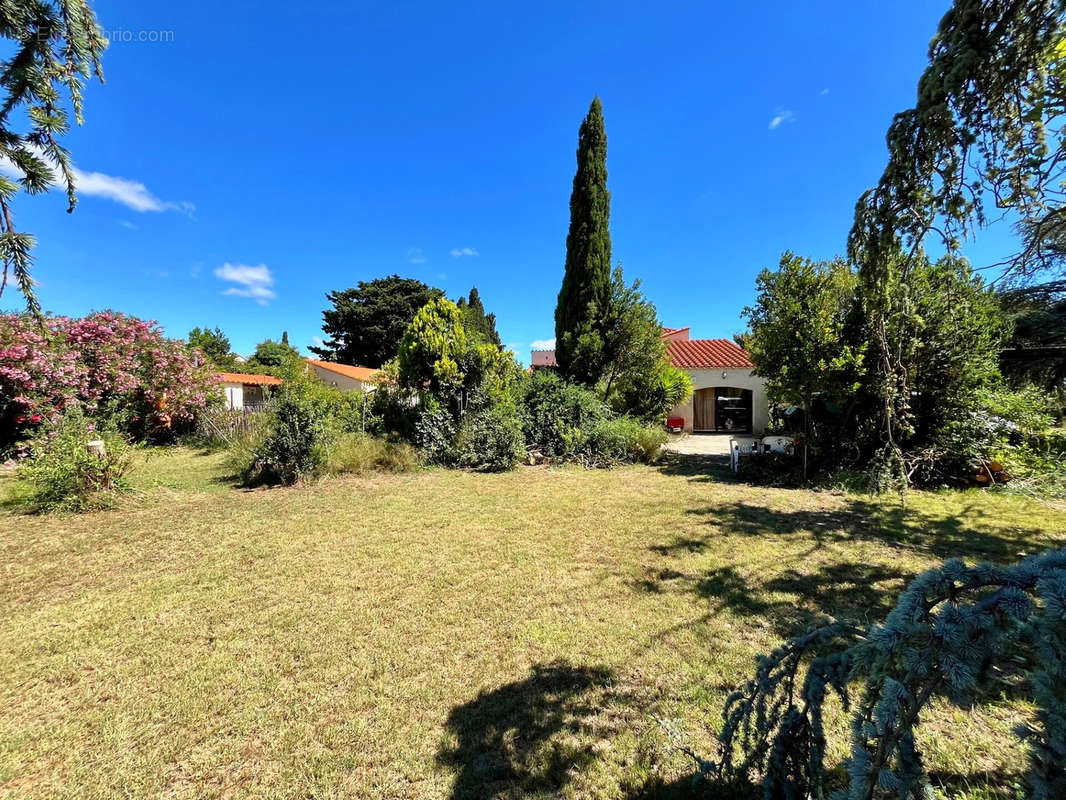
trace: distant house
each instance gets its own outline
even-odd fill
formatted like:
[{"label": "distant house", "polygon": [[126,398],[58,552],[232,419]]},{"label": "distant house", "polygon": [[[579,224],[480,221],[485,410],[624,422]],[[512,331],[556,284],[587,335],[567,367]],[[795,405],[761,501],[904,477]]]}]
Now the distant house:
[{"label": "distant house", "polygon": [[220,382],[225,394],[226,406],[232,410],[250,409],[263,404],[267,399],[274,388],[281,385],[281,380],[273,376],[256,374],[234,373],[219,373]]},{"label": "distant house", "polygon": [[311,359],[307,359],[308,364],[317,378],[324,384],[336,387],[342,391],[347,392],[358,391],[368,393],[376,390],[381,374],[380,370],[357,366]]},{"label": "distant house", "polygon": [[[764,379],[754,375],[754,365],[744,350],[729,339],[690,339],[690,327],[662,329],[667,346],[667,354],[671,363],[689,374],[693,382],[694,392],[689,401],[672,409],[667,418],[682,419],[681,425],[687,432],[764,432],[768,423],[768,404]],[[557,364],[554,350],[532,350],[531,364],[533,369],[553,367]]]},{"label": "distant house", "polygon": [[768,403],[765,387],[765,379],[754,374],[754,365],[744,350],[729,339],[689,339],[689,328],[664,329],[668,358],[673,365],[687,372],[693,381],[693,395],[687,402],[673,409],[667,417],[683,419],[684,430],[691,432],[764,432],[768,423]]},{"label": "distant house", "polygon": [[531,368],[535,370],[540,368],[553,367],[557,366],[556,356],[554,350],[531,350]]}]

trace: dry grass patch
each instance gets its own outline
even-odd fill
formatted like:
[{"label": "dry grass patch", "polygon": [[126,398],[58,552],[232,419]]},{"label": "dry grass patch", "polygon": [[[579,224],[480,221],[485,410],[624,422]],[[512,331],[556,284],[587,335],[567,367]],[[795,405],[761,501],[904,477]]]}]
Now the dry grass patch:
[{"label": "dry grass patch", "polygon": [[[177,451],[141,463],[133,479],[141,493],[119,511],[76,517],[36,517],[0,512],[0,794],[39,797],[273,797],[462,798],[682,796],[688,764],[672,750],[660,720],[669,720],[696,749],[710,753],[723,697],[750,674],[753,657],[824,612],[879,618],[907,578],[951,555],[1008,559],[1066,541],[1066,515],[1010,496],[969,493],[914,495],[906,507],[842,495],[754,488],[673,464],[602,471],[530,468],[493,476],[447,471],[330,480],[291,489],[240,491],[227,484],[219,456]],[[930,727],[930,766],[959,784],[995,771],[997,786],[1020,765],[1008,731],[1020,708],[1001,700],[976,710],[980,725],[943,708]]]}]

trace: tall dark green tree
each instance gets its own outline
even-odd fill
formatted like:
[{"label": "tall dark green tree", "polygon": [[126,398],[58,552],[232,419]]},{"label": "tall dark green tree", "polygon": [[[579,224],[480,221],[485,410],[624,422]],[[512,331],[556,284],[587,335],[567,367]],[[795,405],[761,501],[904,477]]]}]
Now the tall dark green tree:
[{"label": "tall dark green tree", "polygon": [[587,385],[593,385],[602,377],[604,344],[601,321],[611,292],[611,242],[609,230],[610,196],[607,187],[607,141],[600,99],[595,97],[580,127],[576,171],[570,203],[570,225],[568,234],[565,270],[555,313],[556,355],[560,370],[568,378]]},{"label": "tall dark green tree", "polygon": [[12,203],[20,190],[30,194],[44,193],[57,183],[66,190],[69,211],[73,211],[77,201],[75,172],[68,152],[59,142],[70,126],[65,103],[69,101],[76,123],[82,124],[82,89],[84,80],[94,75],[103,80],[99,58],[108,44],[86,0],[7,0],[0,4],[0,38],[8,41],[0,67],[0,158],[12,165],[15,178],[0,174],[0,257],[3,272],[0,285],[1,295],[11,275],[25,298],[30,312],[41,315],[30,272],[35,238],[14,228]]},{"label": "tall dark green tree", "polygon": [[[907,341],[891,339],[893,329],[903,335],[920,322],[904,293],[913,271],[924,267],[926,240],[933,235],[936,244],[956,253],[967,236],[1005,212],[1021,220],[1023,247],[1008,263],[1009,273],[1025,277],[1049,265],[1044,248],[1066,218],[1066,161],[1063,157],[1063,123],[1066,118],[1066,41],[1063,37],[1066,5],[1062,0],[956,0],[943,18],[929,48],[929,64],[919,80],[916,105],[896,115],[887,133],[888,163],[877,185],[859,199],[849,240],[848,255],[857,266],[867,316],[880,359],[874,366],[880,371],[880,418],[885,462],[905,480],[900,440],[907,437],[907,415],[912,389],[896,353],[908,347]],[[990,203],[997,213],[985,214]]]},{"label": "tall dark green tree", "polygon": [[477,287],[473,287],[470,292],[468,298],[460,298],[457,302],[457,306],[464,316],[464,326],[470,334],[481,340],[498,346],[502,344],[496,328],[496,315],[492,313],[487,315]]},{"label": "tall dark green tree", "polygon": [[309,350],[325,360],[375,368],[379,368],[396,356],[402,337],[418,311],[428,303],[444,296],[443,292],[418,280],[393,275],[369,281],[360,281],[355,288],[330,292],[326,296],[333,306],[323,312],[323,331],[329,337],[322,346],[312,346]]}]

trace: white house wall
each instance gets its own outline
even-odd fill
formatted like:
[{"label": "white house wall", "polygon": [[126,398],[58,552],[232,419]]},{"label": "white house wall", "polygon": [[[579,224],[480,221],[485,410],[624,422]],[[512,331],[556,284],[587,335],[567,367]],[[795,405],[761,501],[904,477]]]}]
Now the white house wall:
[{"label": "white house wall", "polygon": [[[752,419],[754,433],[761,433],[766,430],[768,423],[768,402],[765,389],[765,380],[753,374],[751,370],[743,369],[710,369],[686,370],[692,379],[694,392],[700,389],[719,387],[733,387],[752,391]],[[687,402],[676,407],[667,415],[671,417],[682,417],[685,421],[685,430],[691,432],[694,418],[693,400],[691,396]]]},{"label": "white house wall", "polygon": [[234,410],[239,410],[243,408],[243,384],[225,383],[222,384],[224,389],[227,407]]},{"label": "white house wall", "polygon": [[366,384],[356,379],[348,377],[313,364],[311,366],[314,371],[316,378],[328,386],[335,386],[343,392],[368,391],[372,391],[373,387]]}]

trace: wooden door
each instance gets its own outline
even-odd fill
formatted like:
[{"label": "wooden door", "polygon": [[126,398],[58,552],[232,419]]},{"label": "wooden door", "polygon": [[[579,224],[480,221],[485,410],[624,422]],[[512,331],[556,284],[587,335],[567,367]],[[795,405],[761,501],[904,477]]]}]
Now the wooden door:
[{"label": "wooden door", "polygon": [[714,430],[715,388],[696,390],[693,395],[693,430]]}]

